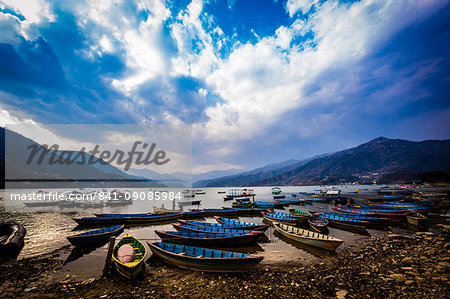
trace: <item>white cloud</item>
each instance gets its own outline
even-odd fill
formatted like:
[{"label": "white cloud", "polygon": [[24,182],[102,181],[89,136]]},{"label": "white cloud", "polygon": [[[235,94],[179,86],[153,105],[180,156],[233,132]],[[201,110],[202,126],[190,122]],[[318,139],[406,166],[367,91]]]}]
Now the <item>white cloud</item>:
[{"label": "white cloud", "polygon": [[318,2],[318,0],[289,0],[286,4],[286,8],[290,16],[293,17],[298,10],[299,12],[299,10],[304,14],[308,13],[312,7],[312,6]]}]

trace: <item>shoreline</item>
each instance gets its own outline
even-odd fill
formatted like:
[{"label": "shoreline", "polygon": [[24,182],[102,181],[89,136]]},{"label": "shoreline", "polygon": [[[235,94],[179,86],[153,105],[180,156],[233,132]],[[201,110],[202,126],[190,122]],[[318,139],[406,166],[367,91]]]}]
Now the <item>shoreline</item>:
[{"label": "shoreline", "polygon": [[173,297],[253,297],[334,297],[347,298],[368,296],[373,297],[413,297],[442,298],[449,292],[450,248],[450,240],[448,228],[444,229],[440,226],[433,226],[430,232],[415,232],[410,231],[399,234],[391,231],[384,235],[378,235],[347,249],[336,255],[315,262],[304,264],[280,263],[259,265],[250,272],[241,274],[224,274],[195,272],[168,265],[152,257],[147,260],[145,272],[135,280],[128,281],[116,275],[105,278],[92,278],[81,281],[67,274],[64,280],[57,280],[55,273],[62,268],[63,262],[59,257],[62,249],[55,249],[50,253],[0,265],[1,297],[50,297],[54,296],[74,298],[87,297],[113,298],[122,297]]}]

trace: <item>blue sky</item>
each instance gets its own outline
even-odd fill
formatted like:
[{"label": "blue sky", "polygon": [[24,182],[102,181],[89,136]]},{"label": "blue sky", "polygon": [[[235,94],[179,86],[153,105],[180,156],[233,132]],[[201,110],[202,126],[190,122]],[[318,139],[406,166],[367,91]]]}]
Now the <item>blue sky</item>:
[{"label": "blue sky", "polygon": [[247,169],[293,158],[300,159],[348,148],[380,136],[417,140],[450,138],[450,86],[449,81],[450,5],[445,0],[411,1],[332,1],[304,0],[114,1],[0,0],[0,125],[12,123],[33,123],[40,126],[58,123],[104,123],[108,124],[137,123],[187,123],[193,126],[193,159],[195,172],[217,169],[239,168]]}]

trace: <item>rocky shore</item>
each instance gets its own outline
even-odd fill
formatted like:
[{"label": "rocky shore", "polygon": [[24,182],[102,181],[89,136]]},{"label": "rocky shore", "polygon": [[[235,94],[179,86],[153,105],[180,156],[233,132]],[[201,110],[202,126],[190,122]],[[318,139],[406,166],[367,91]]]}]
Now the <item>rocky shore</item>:
[{"label": "rocky shore", "polygon": [[0,266],[0,298],[15,297],[29,298],[34,297],[110,298],[127,297],[198,297],[202,298],[219,297],[297,297],[322,298],[326,297],[351,298],[379,298],[383,297],[396,298],[443,298],[449,293],[450,247],[448,228],[437,227],[431,232],[414,232],[399,234],[392,233],[378,237],[373,237],[361,248],[345,251],[334,257],[327,258],[317,263],[306,265],[281,264],[275,265],[260,265],[250,272],[243,274],[218,274],[194,272],[170,266],[150,257],[145,273],[137,279],[131,282],[114,275],[108,278],[93,278],[81,281],[69,276],[64,280],[56,280],[54,273],[63,266],[56,251],[44,257],[24,259]]}]

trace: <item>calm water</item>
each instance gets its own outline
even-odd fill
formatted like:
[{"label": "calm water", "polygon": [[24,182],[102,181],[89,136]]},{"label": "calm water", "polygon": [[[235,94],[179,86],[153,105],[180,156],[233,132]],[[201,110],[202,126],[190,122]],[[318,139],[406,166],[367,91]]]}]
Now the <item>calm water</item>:
[{"label": "calm water", "polygon": [[[168,201],[147,201],[135,201],[132,205],[117,207],[87,208],[77,212],[67,213],[61,208],[55,208],[55,212],[23,213],[0,212],[0,221],[12,220],[24,224],[27,230],[25,245],[19,257],[20,258],[35,256],[70,244],[65,237],[84,230],[74,230],[77,226],[71,217],[90,216],[95,212],[112,213],[138,213],[149,212],[153,210],[152,206],[161,206],[164,202],[165,208],[171,208],[172,204]],[[264,259],[262,263],[267,264],[283,262],[298,262],[307,263],[331,254],[337,254],[346,248],[354,245],[356,241],[364,240],[382,231],[368,230],[370,235],[366,235],[333,228],[329,228],[329,235],[345,240],[345,243],[338,248],[335,253],[329,253],[317,248],[300,245],[291,242],[275,234],[273,228],[269,228],[266,232],[266,239],[251,247],[230,248],[230,250],[245,252],[253,252],[263,255]],[[99,276],[102,270],[107,248],[107,244],[88,252],[72,251],[61,255],[66,263],[60,275],[70,274],[81,279]],[[230,188],[206,188],[204,195],[196,195],[195,200],[201,200],[200,208],[219,208],[224,206],[231,207],[232,201],[223,201],[224,194],[218,194],[218,191],[226,191]],[[159,240],[154,230],[174,230],[170,224],[145,226],[126,228],[123,234],[131,234],[142,241],[151,240]],[[254,187],[256,195],[255,200],[260,201],[272,201],[271,187]],[[321,188],[317,186],[310,186],[306,187],[281,187],[288,198],[291,193],[306,192],[312,192]],[[355,189],[370,189],[361,191],[358,196],[370,195],[372,189],[379,188],[374,186],[338,186],[344,194]],[[311,210],[330,210],[329,204],[318,203],[313,205],[299,206],[291,206],[307,212]],[[240,220],[258,223],[262,223],[262,217],[239,217]],[[143,191],[147,193],[148,189],[128,189],[137,192]],[[184,206],[185,211],[198,206]],[[15,208],[20,211],[22,203],[18,203]],[[213,218],[205,218],[204,221],[215,222]],[[4,211],[4,207],[0,205],[0,211]],[[2,196],[8,196],[7,192]],[[36,190],[22,191],[31,192]],[[0,204],[5,205],[2,200]]]}]

